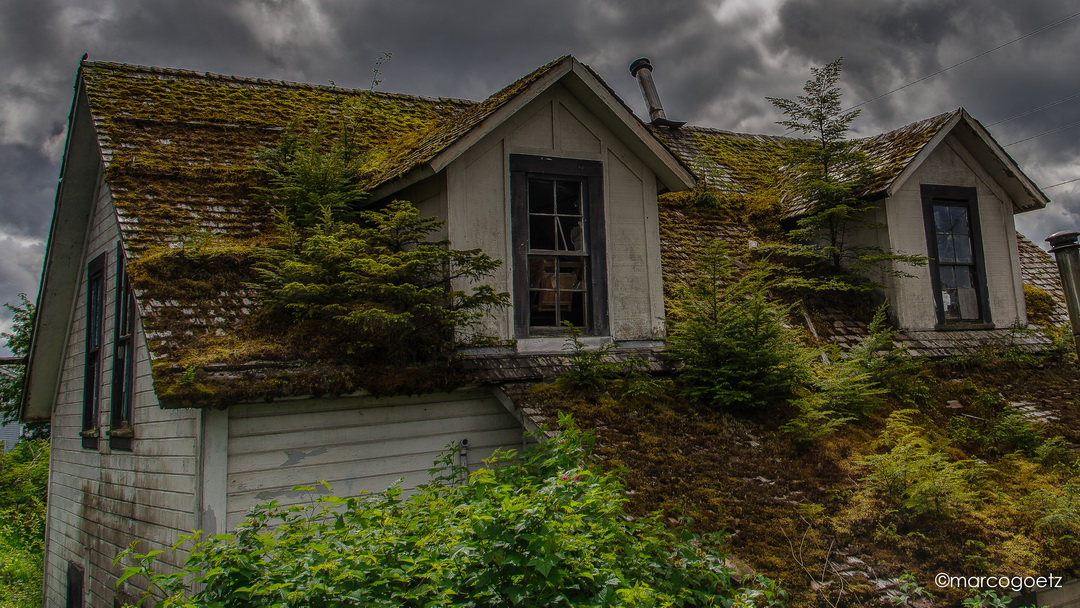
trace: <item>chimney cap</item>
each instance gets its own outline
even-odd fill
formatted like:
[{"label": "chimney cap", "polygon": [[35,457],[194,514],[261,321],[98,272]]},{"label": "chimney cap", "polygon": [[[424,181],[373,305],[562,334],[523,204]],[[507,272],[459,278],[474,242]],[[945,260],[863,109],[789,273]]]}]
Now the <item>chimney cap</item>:
[{"label": "chimney cap", "polygon": [[1077,247],[1077,236],[1080,235],[1079,231],[1060,231],[1048,236],[1045,240],[1049,242],[1051,246],[1050,252],[1054,252],[1063,249]]},{"label": "chimney cap", "polygon": [[632,62],[629,67],[629,71],[635,78],[639,69],[646,68],[652,71],[653,67],[649,58],[645,57],[640,57]]}]

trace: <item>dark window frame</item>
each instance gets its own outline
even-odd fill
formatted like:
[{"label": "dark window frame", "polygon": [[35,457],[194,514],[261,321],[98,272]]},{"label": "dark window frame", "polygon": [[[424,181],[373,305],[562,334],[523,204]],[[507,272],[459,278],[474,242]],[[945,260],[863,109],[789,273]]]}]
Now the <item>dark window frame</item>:
[{"label": "dark window frame", "polygon": [[530,327],[530,293],[528,259],[530,254],[529,229],[528,179],[533,177],[579,180],[582,184],[583,199],[584,239],[588,261],[585,274],[589,285],[587,323],[582,332],[588,335],[604,336],[609,334],[606,253],[603,186],[603,164],[599,161],[512,154],[509,157],[511,196],[511,214],[513,253],[513,291],[515,336],[519,338],[567,334],[568,329],[559,327]]},{"label": "dark window frame", "polygon": [[98,443],[99,416],[102,393],[102,353],[104,338],[104,313],[106,286],[106,253],[102,253],[88,263],[86,278],[86,328],[84,344],[85,351],[82,420],[82,447],[88,449],[97,449]]},{"label": "dark window frame", "polygon": [[135,301],[130,279],[126,271],[126,262],[121,243],[117,242],[116,259],[115,312],[114,323],[113,360],[109,441],[112,450],[132,451],[133,427],[134,360],[135,356]]},{"label": "dark window frame", "polygon": [[[987,283],[977,191],[974,187],[930,185],[922,184],[921,189],[931,284],[934,296],[937,321],[937,329],[993,329],[992,312],[989,303],[989,292]],[[973,283],[975,289],[979,314],[979,319],[947,319],[942,294],[940,266],[954,266],[950,264],[938,264],[938,236],[934,216],[934,206],[945,206],[962,207],[966,209],[970,225],[972,254],[974,262],[971,266],[975,275]]]}]

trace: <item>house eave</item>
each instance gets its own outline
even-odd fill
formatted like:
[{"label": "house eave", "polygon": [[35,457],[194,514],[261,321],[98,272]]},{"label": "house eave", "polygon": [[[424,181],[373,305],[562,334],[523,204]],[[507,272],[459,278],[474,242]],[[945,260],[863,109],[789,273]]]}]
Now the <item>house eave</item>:
[{"label": "house eave", "polygon": [[91,115],[80,68],[76,80],[75,91],[68,123],[68,130],[46,250],[24,383],[24,388],[19,417],[24,422],[49,420],[57,397],[67,341],[67,333],[82,271],[81,262],[84,250],[87,226],[102,165],[96,132]]}]

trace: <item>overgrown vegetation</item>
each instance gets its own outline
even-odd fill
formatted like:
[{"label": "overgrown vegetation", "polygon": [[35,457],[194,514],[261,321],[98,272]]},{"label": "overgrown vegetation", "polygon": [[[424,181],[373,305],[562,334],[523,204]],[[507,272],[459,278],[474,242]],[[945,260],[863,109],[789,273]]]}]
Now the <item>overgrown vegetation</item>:
[{"label": "overgrown vegetation", "polygon": [[761,264],[735,277],[735,267],[722,244],[715,240],[700,258],[697,276],[672,312],[669,352],[684,363],[679,379],[685,396],[715,407],[734,408],[755,408],[786,397],[807,373],[808,351],[801,347],[797,332],[786,326],[787,309],[768,298],[768,290],[774,281],[772,270]]},{"label": "overgrown vegetation", "polygon": [[[25,358],[29,353],[31,336],[34,320],[34,307],[25,294],[19,294],[20,302],[16,304],[5,303],[4,307],[12,314],[12,331],[0,333],[0,337],[4,338],[6,347],[14,357]],[[25,364],[0,366],[0,425],[17,421],[21,402]],[[49,438],[49,423],[31,422],[24,424],[24,435],[29,438]]]},{"label": "overgrown vegetation", "polygon": [[880,286],[880,280],[870,276],[871,270],[880,276],[903,275],[900,264],[924,265],[926,258],[883,249],[866,238],[866,234],[885,227],[873,219],[872,212],[877,208],[866,196],[866,189],[872,174],[872,166],[865,153],[846,136],[850,125],[859,114],[859,110],[841,111],[841,89],[837,85],[842,67],[842,57],[822,67],[811,69],[812,76],[804,85],[804,94],[792,99],[769,97],[769,101],[788,117],[777,123],[810,138],[793,140],[785,149],[788,165],[786,169],[792,176],[785,186],[782,197],[798,212],[795,227],[786,234],[793,244],[780,247],[786,254],[810,264],[824,264],[830,272],[827,278],[815,277],[812,266],[797,285],[803,288],[833,290],[871,290]]},{"label": "overgrown vegetation", "polygon": [[[908,375],[877,377],[874,406],[848,412],[859,424],[840,421],[829,432],[809,437],[786,427],[801,411],[778,400],[773,408],[722,410],[665,391],[650,397],[619,396],[604,390],[580,391],[559,382],[537,386],[522,401],[549,413],[566,412],[597,432],[599,453],[609,466],[624,468],[630,491],[630,513],[694,518],[697,531],[733,530],[731,551],[755,571],[774,578],[792,594],[791,606],[858,606],[880,601],[883,586],[901,592],[897,578],[907,571],[945,606],[959,605],[964,599],[988,595],[964,589],[940,589],[933,585],[933,575],[941,571],[974,575],[1002,573],[1013,575],[1080,572],[1080,470],[1076,450],[1080,419],[1067,392],[1080,381],[1080,371],[1049,358],[1023,363],[987,354],[976,367],[966,361],[927,362],[912,359]],[[1046,394],[1054,400],[1040,404],[1062,420],[1039,423],[1011,404]],[[833,363],[855,366],[858,346]],[[841,575],[828,564],[845,566]]]},{"label": "overgrown vegetation", "polygon": [[281,244],[267,249],[259,266],[258,288],[267,318],[289,320],[293,326],[310,326],[322,339],[307,342],[317,356],[394,365],[445,363],[450,360],[472,322],[493,307],[507,304],[507,296],[481,284],[468,291],[452,287],[458,281],[478,282],[497,268],[500,262],[478,250],[451,250],[448,241],[432,241],[431,237],[445,222],[421,216],[412,204],[397,200],[381,210],[356,212],[353,207],[362,194],[356,186],[359,158],[346,128],[328,145],[318,129],[304,138],[287,131],[276,148],[261,152],[261,165],[270,178],[263,193],[274,209]]},{"label": "overgrown vegetation", "polygon": [[[474,322],[490,309],[505,305],[508,298],[482,282],[501,263],[478,250],[453,250],[447,241],[433,238],[444,222],[422,216],[409,202],[395,201],[382,207],[361,210],[360,168],[368,159],[360,146],[345,116],[341,127],[330,129],[323,123],[304,131],[296,125],[285,130],[275,146],[258,151],[258,167],[265,180],[257,196],[273,216],[260,237],[243,240],[195,231],[178,246],[145,251],[130,267],[136,289],[177,306],[160,310],[147,321],[151,346],[174,354],[173,358],[155,360],[159,396],[186,406],[207,401],[220,405],[254,395],[265,396],[296,389],[311,394],[351,392],[362,387],[376,394],[445,390],[454,384],[453,360],[458,346],[484,339],[473,331]],[[285,368],[278,376],[254,373],[219,383],[206,369],[211,365],[241,366],[252,363],[277,362]],[[179,330],[191,324],[183,308],[201,311],[217,325]],[[305,370],[313,363],[342,369],[321,373]],[[162,330],[171,338],[162,343],[153,335]]]},{"label": "overgrown vegetation", "polygon": [[28,439],[17,444],[12,451],[6,453],[0,448],[0,606],[7,608],[34,608],[41,605],[46,500],[48,479],[49,443],[44,439]]},{"label": "overgrown vegetation", "polygon": [[[721,550],[722,536],[670,532],[657,517],[630,518],[623,512],[628,498],[617,474],[604,471],[589,459],[591,438],[563,419],[561,435],[522,454],[502,453],[492,465],[471,474],[457,466],[452,451],[434,472],[437,481],[404,498],[400,490],[352,498],[318,498],[311,505],[282,508],[273,504],[257,507],[232,535],[190,538],[186,567],[178,572],[154,571],[156,553],[128,553],[135,562],[124,576],[145,575],[166,597],[158,607],[450,606],[628,606],[782,606],[784,594],[769,580],[757,576],[738,583]],[[190,581],[198,583],[199,591],[189,592]]]}]

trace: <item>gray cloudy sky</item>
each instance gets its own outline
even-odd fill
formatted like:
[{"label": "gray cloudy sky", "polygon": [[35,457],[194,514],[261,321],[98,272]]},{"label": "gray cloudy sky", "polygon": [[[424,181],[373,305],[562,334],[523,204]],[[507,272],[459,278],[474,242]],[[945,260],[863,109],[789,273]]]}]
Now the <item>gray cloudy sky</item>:
[{"label": "gray cloudy sky", "polygon": [[[384,51],[394,54],[382,67],[382,91],[480,99],[554,57],[570,52],[593,67],[640,115],[644,103],[625,67],[637,56],[650,56],[668,116],[701,125],[748,132],[782,133],[766,96],[792,97],[799,94],[811,67],[844,56],[843,84],[847,105],[870,98],[1074,15],[1077,4],[1058,0],[544,0],[0,0],[0,289],[0,302],[14,302],[19,292],[36,293],[60,163],[74,75],[83,52],[96,59],[367,88],[375,59]],[[987,125],[1080,94],[1080,17],[1076,17],[863,107],[854,134],[869,135],[962,106]],[[1044,187],[1080,177],[1080,127],[1069,128],[1006,148],[1035,181]],[[1054,202],[1045,210],[1017,216],[1019,228],[1038,243],[1054,230],[1080,228],[1080,185],[1079,181],[1046,190]],[[1080,122],[1080,96],[990,128],[1003,145]],[[9,315],[0,311],[0,331],[9,327]]]}]

